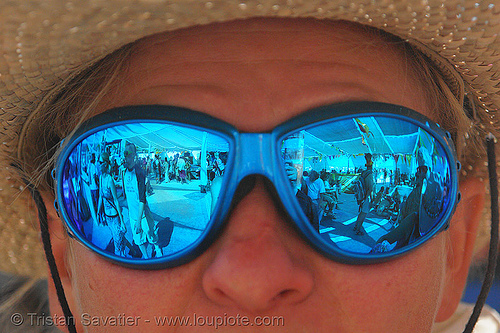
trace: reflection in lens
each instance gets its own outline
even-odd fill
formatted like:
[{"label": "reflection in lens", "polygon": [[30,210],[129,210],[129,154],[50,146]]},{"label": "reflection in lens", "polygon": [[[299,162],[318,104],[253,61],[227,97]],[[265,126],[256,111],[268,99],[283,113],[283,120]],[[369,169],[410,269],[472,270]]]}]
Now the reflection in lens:
[{"label": "reflection in lens", "polygon": [[220,186],[228,156],[229,142],[222,137],[200,130],[166,123],[132,123],[113,126],[89,135],[74,148],[64,165],[62,186],[66,213],[74,227],[81,236],[99,248],[111,254],[129,258],[146,258],[168,256],[184,249],[195,243],[206,229],[219,194]]},{"label": "reflection in lens", "polygon": [[[373,116],[345,119],[310,127],[285,137],[280,147],[286,170],[299,203],[310,223],[328,243],[349,252],[365,254],[387,252],[402,248],[414,242],[431,231],[440,221],[450,203],[450,167],[443,147],[428,131],[408,121],[386,116]],[[299,162],[296,156],[303,156]]]}]

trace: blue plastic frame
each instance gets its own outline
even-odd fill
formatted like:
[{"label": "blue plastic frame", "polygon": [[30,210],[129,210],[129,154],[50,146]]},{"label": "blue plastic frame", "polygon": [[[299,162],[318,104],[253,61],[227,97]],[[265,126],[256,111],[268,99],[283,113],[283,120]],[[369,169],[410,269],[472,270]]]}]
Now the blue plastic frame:
[{"label": "blue plastic frame", "polygon": [[[244,178],[251,175],[262,175],[272,182],[281,201],[295,228],[306,242],[323,255],[335,261],[347,264],[372,264],[386,261],[409,252],[447,228],[460,197],[458,189],[458,172],[460,168],[450,134],[442,130],[438,124],[417,112],[402,106],[376,102],[346,102],[315,108],[276,127],[273,131],[264,133],[240,133],[234,126],[203,113],[179,107],[159,105],[126,106],[107,111],[90,119],[80,126],[70,138],[65,139],[64,145],[56,161],[56,206],[70,236],[105,258],[123,266],[139,269],[158,269],[177,266],[193,260],[207,249],[220,234],[227,218],[237,187]],[[385,253],[369,254],[359,254],[343,250],[324,241],[311,226],[299,205],[292,190],[281,161],[279,145],[282,139],[291,133],[335,119],[343,119],[354,116],[385,116],[405,120],[423,128],[433,136],[443,147],[450,165],[450,198],[457,198],[447,208],[439,225],[430,232],[404,248]],[[138,123],[161,122],[172,123],[207,131],[225,138],[229,143],[229,154],[219,200],[205,231],[195,243],[167,258],[138,259],[132,258],[122,258],[98,248],[84,237],[79,237],[79,232],[70,221],[65,205],[57,203],[63,196],[62,182],[64,163],[76,146],[89,135],[112,125]]]}]

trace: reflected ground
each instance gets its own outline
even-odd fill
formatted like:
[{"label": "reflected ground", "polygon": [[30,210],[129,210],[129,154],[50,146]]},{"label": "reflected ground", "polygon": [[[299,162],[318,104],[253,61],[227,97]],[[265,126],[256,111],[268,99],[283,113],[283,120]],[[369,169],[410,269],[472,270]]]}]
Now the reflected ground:
[{"label": "reflected ground", "polygon": [[[396,227],[394,216],[390,216],[378,214],[376,207],[372,207],[366,217],[363,223],[363,227],[366,233],[362,235],[357,235],[354,230],[355,223],[359,213],[359,207],[354,195],[342,191],[338,196],[337,209],[335,209],[335,219],[331,216],[325,216],[321,218],[319,232],[323,239],[334,243],[340,248],[346,251],[357,253],[369,253],[374,247],[378,239],[385,235]],[[391,186],[391,192],[396,188],[401,195],[407,195],[411,192],[412,187],[408,185]],[[390,187],[390,182],[378,182],[378,186]],[[343,176],[343,183],[350,183]],[[393,244],[388,250],[394,247],[397,244]]]},{"label": "reflected ground", "polygon": [[375,245],[377,240],[394,228],[394,225],[386,218],[377,215],[375,209],[371,209],[363,223],[363,227],[366,232],[364,235],[356,235],[353,229],[359,212],[358,211],[359,207],[354,197],[354,194],[341,193],[338,202],[339,209],[335,209],[336,219],[326,216],[321,219],[319,231],[323,238],[332,242],[344,250],[359,253],[369,253]]}]

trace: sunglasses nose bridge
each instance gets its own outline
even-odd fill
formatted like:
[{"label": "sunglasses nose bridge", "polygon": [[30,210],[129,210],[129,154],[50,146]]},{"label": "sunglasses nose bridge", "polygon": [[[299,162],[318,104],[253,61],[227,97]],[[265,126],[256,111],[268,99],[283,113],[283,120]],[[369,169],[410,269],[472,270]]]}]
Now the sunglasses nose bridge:
[{"label": "sunglasses nose bridge", "polygon": [[236,172],[238,173],[238,183],[244,178],[250,175],[262,175],[274,182],[273,163],[274,146],[273,143],[272,134],[268,133],[242,133],[239,137],[239,150],[237,154]]}]

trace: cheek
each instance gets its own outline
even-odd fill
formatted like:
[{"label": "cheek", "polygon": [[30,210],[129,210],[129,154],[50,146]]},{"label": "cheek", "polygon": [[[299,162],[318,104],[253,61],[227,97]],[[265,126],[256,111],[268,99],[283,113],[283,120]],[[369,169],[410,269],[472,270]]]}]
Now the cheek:
[{"label": "cheek", "polygon": [[134,270],[121,267],[102,259],[80,245],[72,242],[71,248],[68,259],[71,270],[71,281],[80,315],[85,314],[92,316],[116,316],[123,313],[127,316],[140,317],[139,323],[144,323],[148,318],[152,323],[155,316],[182,313],[191,300],[199,283],[195,277],[200,275],[195,272],[193,265],[189,264],[176,268],[164,270]]},{"label": "cheek", "polygon": [[321,284],[326,287],[323,292],[331,297],[336,296],[339,298],[326,300],[327,304],[335,304],[337,315],[343,317],[351,331],[366,332],[429,332],[433,324],[439,306],[445,276],[446,248],[445,237],[439,236],[422,247],[415,251],[391,262],[366,266],[353,266],[324,263],[324,267],[330,267],[322,271]]},{"label": "cheek", "polygon": [[[308,269],[312,270],[315,277],[314,290],[309,298],[286,313],[292,327],[293,317],[304,326],[317,321],[323,327],[335,328],[339,332],[396,332],[401,333],[430,332],[440,301],[444,282],[446,262],[446,237],[441,235],[412,253],[390,262],[376,265],[360,266],[342,265],[331,261],[311,251],[307,259],[310,264]],[[202,311],[204,306],[210,306],[203,294],[201,286],[201,279],[205,266],[203,259],[172,269],[149,271],[133,270],[114,265],[100,258],[72,240],[68,259],[71,270],[72,285],[80,314],[87,314],[91,316],[116,316],[123,314],[127,316],[140,317],[139,324],[145,325],[145,320],[150,320],[159,315],[176,315]],[[137,330],[137,326],[131,326],[130,331]],[[93,325],[92,330],[100,331]],[[120,332],[126,332],[122,326]]]}]

